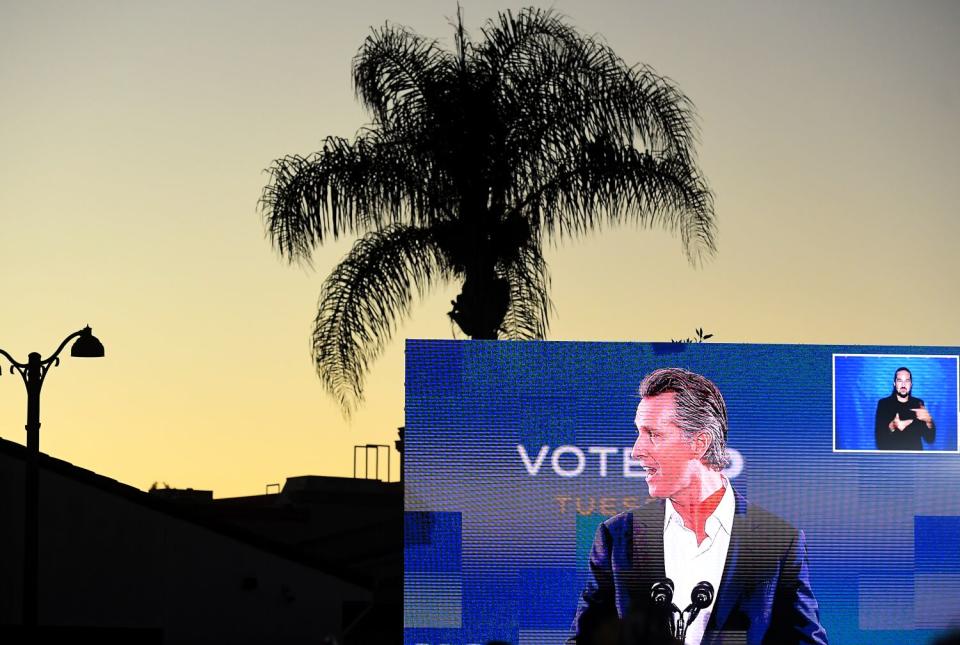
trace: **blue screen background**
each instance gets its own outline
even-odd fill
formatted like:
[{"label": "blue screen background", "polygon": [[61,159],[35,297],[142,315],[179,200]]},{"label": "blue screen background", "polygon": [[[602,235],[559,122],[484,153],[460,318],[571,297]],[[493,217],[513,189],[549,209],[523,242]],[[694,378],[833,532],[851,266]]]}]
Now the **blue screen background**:
[{"label": "blue screen background", "polygon": [[[520,645],[564,642],[586,574],[586,557],[598,524],[611,515],[640,504],[648,496],[643,478],[624,475],[622,450],[633,444],[637,386],[646,372],[666,366],[687,368],[713,379],[725,397],[729,414],[729,446],[736,451],[738,472],[727,472],[736,490],[805,531],[813,590],[831,643],[923,643],[960,621],[960,463],[957,452],[891,453],[834,451],[834,425],[867,423],[871,440],[876,399],[890,393],[893,372],[884,361],[902,364],[904,355],[957,356],[957,348],[776,345],[408,341],[406,351],[404,643],[463,644],[499,640]],[[914,373],[914,394],[926,400],[937,422],[937,450],[956,450],[956,359],[944,358]],[[898,357],[838,363],[838,397],[850,418],[834,412],[834,354],[886,354]],[[552,455],[560,446],[577,447],[585,456],[583,472],[576,473],[577,457],[567,448],[554,465]],[[862,447],[864,437],[852,431],[843,440]],[[608,452],[605,474],[592,448]]]}]

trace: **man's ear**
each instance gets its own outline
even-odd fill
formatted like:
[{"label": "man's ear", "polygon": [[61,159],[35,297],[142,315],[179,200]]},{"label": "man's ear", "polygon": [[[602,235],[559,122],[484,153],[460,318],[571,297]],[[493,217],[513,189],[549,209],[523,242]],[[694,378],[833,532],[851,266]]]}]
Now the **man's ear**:
[{"label": "man's ear", "polygon": [[711,439],[708,433],[704,432],[698,432],[693,439],[693,445],[695,449],[697,457],[702,461],[711,444]]}]

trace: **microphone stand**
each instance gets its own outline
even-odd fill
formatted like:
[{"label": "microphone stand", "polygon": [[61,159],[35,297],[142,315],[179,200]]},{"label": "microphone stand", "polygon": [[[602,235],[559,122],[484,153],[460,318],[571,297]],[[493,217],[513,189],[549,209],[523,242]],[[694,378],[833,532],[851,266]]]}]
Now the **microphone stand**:
[{"label": "microphone stand", "polygon": [[[679,632],[674,634],[679,642],[684,643],[687,629],[696,618],[702,609],[709,607],[713,600],[714,592],[712,584],[707,581],[701,581],[694,588],[691,593],[691,604],[682,612],[677,611],[681,614],[678,620]],[[684,614],[688,614],[685,621]]]},{"label": "microphone stand", "polygon": [[696,619],[702,609],[709,607],[713,600],[714,592],[712,584],[707,581],[700,581],[691,592],[691,604],[682,612],[673,602],[674,584],[670,578],[665,578],[652,585],[650,599],[653,605],[666,615],[671,636],[679,643],[684,643],[688,626]]},{"label": "microphone stand", "polygon": [[677,624],[673,613],[679,611],[673,601],[674,582],[668,578],[664,578],[653,585],[651,589],[651,601],[654,607],[658,609],[663,613],[666,620],[670,636],[675,639],[677,632]]}]

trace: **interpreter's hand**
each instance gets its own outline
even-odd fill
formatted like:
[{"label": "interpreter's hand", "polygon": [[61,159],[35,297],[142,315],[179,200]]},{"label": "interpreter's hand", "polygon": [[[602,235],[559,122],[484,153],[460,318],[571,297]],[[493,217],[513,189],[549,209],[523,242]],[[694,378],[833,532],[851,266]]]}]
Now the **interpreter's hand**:
[{"label": "interpreter's hand", "polygon": [[899,418],[899,414],[897,413],[894,418],[891,424],[891,430],[903,431],[913,421],[912,419],[902,420]]},{"label": "interpreter's hand", "polygon": [[914,408],[913,411],[916,415],[917,419],[923,422],[927,425],[930,426],[933,422],[932,418],[928,411],[925,407]]}]

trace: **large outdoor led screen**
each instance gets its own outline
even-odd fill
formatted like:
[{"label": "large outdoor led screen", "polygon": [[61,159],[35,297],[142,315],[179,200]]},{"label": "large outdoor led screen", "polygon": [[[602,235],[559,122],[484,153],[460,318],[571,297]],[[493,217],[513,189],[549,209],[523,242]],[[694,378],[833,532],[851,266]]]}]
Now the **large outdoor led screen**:
[{"label": "large outdoor led screen", "polygon": [[[587,588],[608,613],[654,601],[651,586],[676,560],[664,498],[683,488],[670,441],[649,430],[651,395],[643,416],[638,386],[651,374],[693,374],[714,384],[726,406],[728,465],[724,468],[719,507],[729,509],[733,523],[707,525],[711,542],[727,530],[726,547],[712,564],[716,582],[704,642],[721,635],[728,642],[758,642],[801,632],[832,643],[925,643],[960,623],[960,456],[958,452],[958,348],[928,347],[540,342],[408,341],[406,351],[404,643],[429,645],[504,642],[517,645],[565,643]],[[702,575],[691,561],[678,575],[678,617],[689,602],[679,578]],[[642,623],[662,616],[641,614]]]}]

